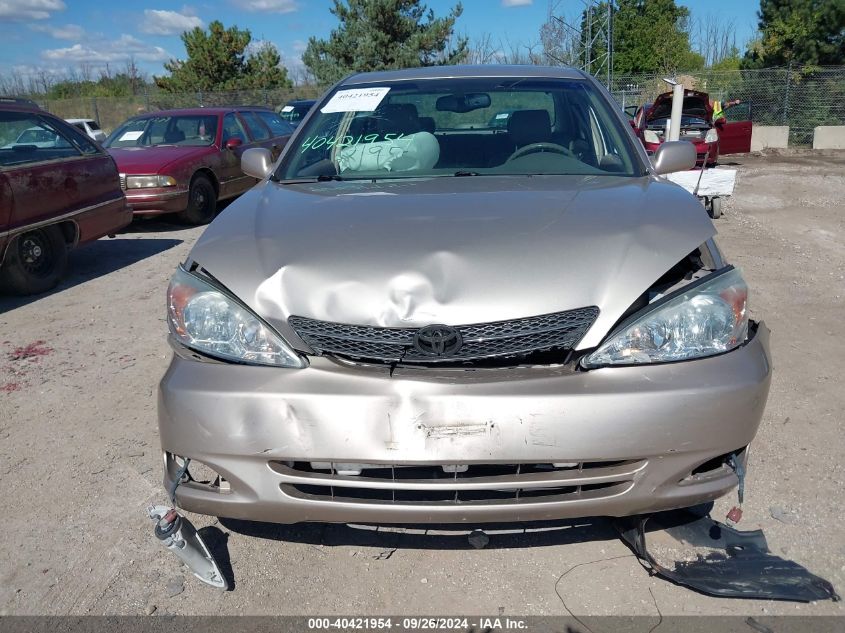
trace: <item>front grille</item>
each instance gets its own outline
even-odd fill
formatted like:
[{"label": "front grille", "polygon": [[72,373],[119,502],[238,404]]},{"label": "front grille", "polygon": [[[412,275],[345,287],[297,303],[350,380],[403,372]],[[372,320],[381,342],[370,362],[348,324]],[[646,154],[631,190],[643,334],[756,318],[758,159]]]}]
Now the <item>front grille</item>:
[{"label": "front grille", "polygon": [[[547,503],[595,499],[623,494],[632,488],[636,475],[646,467],[646,460],[584,462],[569,464],[533,463],[509,464],[437,465],[413,465],[363,464],[350,471],[351,464],[319,464],[320,468],[314,468],[311,463],[270,461],[269,466],[283,479],[279,489],[288,496],[319,501],[376,504],[437,505],[463,504],[486,505],[494,504]],[[354,475],[337,473],[355,471],[359,473]]]},{"label": "front grille", "polygon": [[511,320],[456,326],[463,343],[455,353],[437,357],[427,356],[414,348],[414,337],[420,328],[387,328],[333,323],[293,315],[287,321],[317,355],[334,355],[361,360],[370,360],[387,363],[428,363],[461,362],[485,359],[516,357],[554,350],[569,351],[579,342],[598,316],[598,307],[587,307],[563,312]]},{"label": "front grille", "polygon": [[127,177],[125,173],[121,173],[120,172],[119,177],[120,186],[122,190],[126,190],[127,188]]}]

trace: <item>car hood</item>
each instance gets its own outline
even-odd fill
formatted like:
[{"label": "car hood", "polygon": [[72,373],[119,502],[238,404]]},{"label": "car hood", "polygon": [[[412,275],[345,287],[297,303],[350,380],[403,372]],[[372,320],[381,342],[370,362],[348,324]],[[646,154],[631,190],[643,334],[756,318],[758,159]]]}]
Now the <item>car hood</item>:
[{"label": "car hood", "polygon": [[159,173],[175,162],[179,161],[194,160],[216,150],[213,146],[174,146],[169,146],[108,148],[108,151],[115,160],[121,173],[136,174],[154,174]]},{"label": "car hood", "polygon": [[682,189],[662,179],[583,176],[481,177],[377,182],[331,182],[285,186],[264,181],[227,208],[204,233],[191,252],[190,257],[295,344],[301,343],[286,322],[291,314],[340,323],[392,327],[413,327],[436,323],[459,325],[532,316],[597,305],[601,314],[578,348],[596,346],[634,301],[667,270],[715,234],[715,228],[698,202]]},{"label": "car hood", "polygon": [[[709,122],[712,117],[712,109],[708,94],[700,91],[686,90],[684,94],[684,101],[683,112],[686,116],[691,110],[697,112],[701,111],[705,112],[704,122]],[[665,119],[669,117],[671,111],[673,96],[673,92],[666,92],[657,97],[652,105],[646,109],[645,119],[649,122],[659,118]]]}]

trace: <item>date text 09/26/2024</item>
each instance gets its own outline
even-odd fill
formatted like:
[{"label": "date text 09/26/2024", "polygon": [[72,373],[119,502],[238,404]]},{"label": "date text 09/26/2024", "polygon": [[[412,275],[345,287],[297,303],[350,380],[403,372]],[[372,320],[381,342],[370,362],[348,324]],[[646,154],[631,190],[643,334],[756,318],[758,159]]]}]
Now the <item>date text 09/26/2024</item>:
[{"label": "date text 09/26/2024", "polygon": [[518,618],[500,617],[476,617],[472,618],[462,617],[405,617],[400,618],[384,617],[340,617],[308,618],[307,627],[309,631],[356,630],[436,631],[498,630],[524,630],[528,627],[526,621]]}]

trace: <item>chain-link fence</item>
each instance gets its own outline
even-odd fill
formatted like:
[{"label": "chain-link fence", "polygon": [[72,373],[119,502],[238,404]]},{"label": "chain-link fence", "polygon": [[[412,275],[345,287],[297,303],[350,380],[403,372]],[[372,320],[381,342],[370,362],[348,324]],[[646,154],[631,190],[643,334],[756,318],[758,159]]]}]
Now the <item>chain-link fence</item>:
[{"label": "chain-link fence", "polygon": [[219,106],[249,105],[276,108],[293,99],[312,99],[319,96],[323,90],[316,86],[300,86],[290,89],[231,91],[229,92],[201,92],[173,94],[149,89],[133,96],[121,97],[84,97],[64,99],[36,99],[39,105],[46,110],[62,118],[91,118],[97,120],[107,133],[111,131],[127,119],[138,114],[168,109]]},{"label": "chain-link fence", "polygon": [[[822,125],[845,125],[845,67],[807,68],[795,67],[747,71],[699,71],[679,74],[676,78],[688,88],[701,90],[722,102],[737,99],[751,106],[751,119],[758,125],[789,125],[791,145],[812,145],[814,127]],[[319,86],[300,86],[292,89],[173,94],[157,91],[143,92],[131,97],[81,98],[58,100],[40,100],[40,106],[64,118],[96,118],[105,130],[110,131],[126,119],[140,113],[172,108],[226,105],[262,105],[276,108],[292,99],[315,98],[323,91]],[[652,102],[655,96],[669,89],[661,74],[617,75],[612,82],[611,91],[622,107],[637,106]]]},{"label": "chain-link fence", "polygon": [[[707,92],[711,98],[725,102],[737,99],[751,106],[751,120],[758,125],[790,126],[790,144],[795,146],[812,145],[814,128],[823,125],[845,125],[845,67],[806,68],[791,67],[749,71],[698,71],[690,73],[680,73],[675,78],[688,88]],[[652,102],[657,95],[671,89],[663,79],[665,75],[645,74],[613,77],[611,92],[623,108]]]}]

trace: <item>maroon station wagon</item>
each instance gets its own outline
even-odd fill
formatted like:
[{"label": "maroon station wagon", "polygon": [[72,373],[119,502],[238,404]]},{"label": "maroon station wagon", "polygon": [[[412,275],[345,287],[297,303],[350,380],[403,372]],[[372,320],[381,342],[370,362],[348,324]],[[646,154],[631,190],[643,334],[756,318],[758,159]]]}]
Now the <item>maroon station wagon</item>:
[{"label": "maroon station wagon", "polygon": [[77,245],[117,232],[131,222],[132,215],[119,184],[118,170],[112,157],[88,137],[66,122],[40,109],[30,101],[0,97],[0,287],[16,294],[32,294],[49,290],[60,280],[67,262],[67,251]]},{"label": "maroon station wagon", "polygon": [[255,178],[245,175],[240,168],[241,155],[247,148],[259,147],[269,149],[273,160],[277,159],[294,128],[271,110],[258,107],[222,108],[202,108],[164,111],[141,115],[128,120],[115,130],[104,143],[118,164],[122,186],[136,215],[176,213],[181,220],[193,224],[205,224],[213,219],[218,201],[241,194],[257,182]]}]

